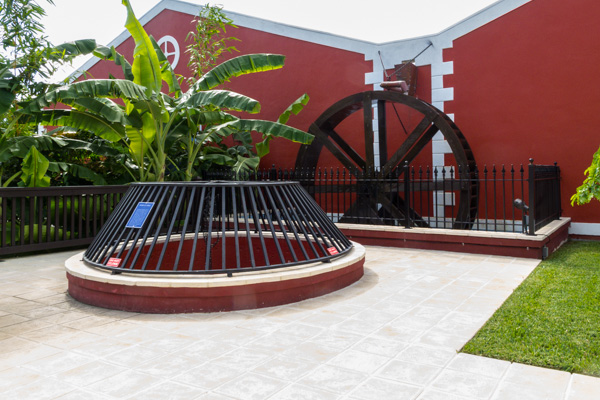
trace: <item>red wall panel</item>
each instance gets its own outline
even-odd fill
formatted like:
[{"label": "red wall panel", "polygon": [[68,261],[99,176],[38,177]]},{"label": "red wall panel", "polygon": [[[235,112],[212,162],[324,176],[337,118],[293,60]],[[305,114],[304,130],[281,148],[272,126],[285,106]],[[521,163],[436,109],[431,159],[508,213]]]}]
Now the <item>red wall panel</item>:
[{"label": "red wall panel", "polygon": [[574,0],[567,3],[559,0],[534,0],[455,40],[452,50],[445,55],[454,63],[454,74],[443,82],[454,86],[454,101],[447,103],[446,111],[455,113],[455,120],[469,141],[479,164],[524,163],[532,156],[538,164],[558,163],[562,170],[562,198],[564,214],[582,222],[600,222],[600,208],[596,202],[586,206],[571,207],[569,198],[583,179],[583,174],[600,142],[598,127],[600,123],[600,98],[598,66],[600,62],[597,40],[600,36],[600,25],[597,17],[600,13],[600,2],[592,0]]},{"label": "red wall panel", "polygon": [[[223,56],[230,58],[241,54],[256,53],[274,53],[286,55],[286,64],[283,69],[248,75],[234,78],[222,88],[233,90],[261,101],[262,111],[256,115],[246,115],[243,117],[275,120],[295,100],[306,92],[312,98],[306,108],[297,116],[292,116],[288,124],[303,130],[308,130],[309,126],[326,108],[347,95],[370,89],[365,83],[365,73],[372,71],[372,62],[363,60],[365,55],[327,46],[312,43],[243,27],[228,29],[227,34],[239,38],[242,42],[230,42],[241,51]],[[165,10],[145,25],[146,31],[158,40],[165,35],[170,35],[177,39],[182,50],[176,73],[188,76],[187,65],[189,58],[185,53],[185,39],[189,31],[193,29],[192,21],[195,16],[168,10]],[[262,165],[267,167],[274,163],[282,167],[290,167],[294,165],[299,145],[280,139],[275,139],[271,145],[271,153],[263,159]],[[100,62],[89,70],[95,78],[105,78],[109,72],[116,76],[121,76],[119,69],[108,63]],[[133,51],[133,42],[130,37],[116,49],[131,60]]]}]

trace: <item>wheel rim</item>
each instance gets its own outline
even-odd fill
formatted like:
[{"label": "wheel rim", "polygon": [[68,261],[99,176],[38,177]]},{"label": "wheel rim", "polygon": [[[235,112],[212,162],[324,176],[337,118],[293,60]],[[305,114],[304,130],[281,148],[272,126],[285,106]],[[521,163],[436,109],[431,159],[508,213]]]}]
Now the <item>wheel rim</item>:
[{"label": "wheel rim", "polygon": [[[473,153],[466,139],[460,130],[448,116],[432,105],[414,97],[391,91],[368,91],[348,96],[329,107],[310,127],[309,132],[316,136],[312,144],[301,146],[296,161],[296,169],[316,169],[323,150],[327,150],[342,166],[350,171],[358,171],[367,174],[377,170],[380,175],[385,177],[395,173],[402,173],[402,165],[412,162],[431,141],[436,133],[440,132],[449,145],[456,163],[459,167],[456,174],[459,178],[453,180],[453,185],[458,185],[458,207],[453,228],[458,229],[470,229],[477,215],[478,195],[478,183],[474,176],[476,164]],[[350,143],[350,138],[335,129],[358,112],[362,112],[363,128],[362,146]],[[400,134],[405,136],[404,141],[392,153],[389,149],[390,138],[398,139],[397,126],[391,128],[390,118],[395,120],[396,116],[405,131]],[[384,199],[390,196],[377,195],[377,200],[387,214],[397,217],[406,213]],[[412,129],[406,130],[397,110],[398,105],[412,113],[413,119]],[[374,146],[374,104],[377,108],[377,119],[379,165],[376,165],[376,156]],[[411,218],[416,225],[425,226],[427,225],[411,208]],[[343,215],[352,216],[352,207],[356,208],[362,204],[353,204]],[[364,197],[358,195],[357,202],[364,201]],[[402,198],[398,195],[399,204],[402,205]],[[390,115],[390,108],[395,115]]]}]

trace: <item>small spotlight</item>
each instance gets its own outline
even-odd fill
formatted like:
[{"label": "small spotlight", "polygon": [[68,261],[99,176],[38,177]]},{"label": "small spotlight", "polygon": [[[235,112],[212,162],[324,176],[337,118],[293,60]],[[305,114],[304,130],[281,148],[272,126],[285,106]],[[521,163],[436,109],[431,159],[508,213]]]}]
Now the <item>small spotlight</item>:
[{"label": "small spotlight", "polygon": [[525,212],[529,212],[529,208],[521,199],[517,198],[518,199],[515,199],[513,203],[516,208],[521,210]]}]

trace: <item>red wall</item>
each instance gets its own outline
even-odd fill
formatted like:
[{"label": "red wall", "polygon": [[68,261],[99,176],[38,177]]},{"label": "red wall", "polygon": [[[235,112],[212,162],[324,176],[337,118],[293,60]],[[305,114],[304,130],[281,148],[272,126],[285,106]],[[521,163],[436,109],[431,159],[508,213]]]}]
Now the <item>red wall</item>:
[{"label": "red wall", "polygon": [[525,164],[531,156],[538,165],[558,162],[562,172],[562,205],[565,215],[582,222],[600,222],[600,208],[596,202],[585,206],[571,207],[569,198],[583,179],[583,172],[590,163],[592,155],[599,145],[600,107],[599,72],[600,54],[598,50],[600,2],[593,0],[573,0],[566,3],[560,0],[534,0],[454,41],[453,48],[444,54],[446,61],[454,61],[454,74],[444,78],[445,87],[454,87],[454,101],[445,103],[445,112],[455,114],[455,120],[469,141],[479,164]]},{"label": "red wall", "polygon": [[[311,99],[306,108],[297,116],[292,116],[288,124],[306,131],[312,122],[330,105],[348,95],[370,89],[364,84],[366,72],[372,71],[372,62],[364,62],[364,55],[242,27],[228,29],[227,35],[240,38],[242,42],[230,42],[241,52],[226,56],[230,57],[250,53],[274,53],[286,55],[286,66],[282,69],[233,78],[225,87],[261,101],[262,113],[255,115],[246,115],[245,118],[256,118],[274,120],[294,101],[306,92]],[[173,11],[165,10],[145,25],[145,30],[157,40],[166,34],[176,38],[180,45],[181,55],[175,72],[187,76],[187,65],[189,58],[185,53],[185,39],[189,31],[193,29],[192,21],[194,16]],[[283,139],[275,139],[271,145],[271,153],[263,159],[262,166],[270,166],[273,162],[282,167],[291,167],[295,164],[296,154],[299,146]],[[123,76],[111,63],[98,63],[89,70],[95,78],[105,78],[109,71],[116,76]],[[130,60],[133,52],[133,42],[130,37],[116,49]]]}]

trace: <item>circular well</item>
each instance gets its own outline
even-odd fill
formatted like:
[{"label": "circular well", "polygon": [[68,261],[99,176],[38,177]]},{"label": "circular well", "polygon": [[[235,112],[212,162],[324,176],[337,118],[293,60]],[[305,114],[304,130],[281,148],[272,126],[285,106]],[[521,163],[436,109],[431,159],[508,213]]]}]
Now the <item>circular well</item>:
[{"label": "circular well", "polygon": [[364,272],[365,248],[357,243],[353,243],[352,249],[345,255],[328,262],[316,262],[309,264],[268,270],[241,272],[229,277],[225,273],[208,275],[180,275],[112,274],[86,265],[82,260],[83,253],[77,254],[66,261],[69,294],[78,301],[95,306],[126,311],[152,313],[182,313],[227,311],[267,307],[291,303],[323,295],[345,287],[359,280]]}]

